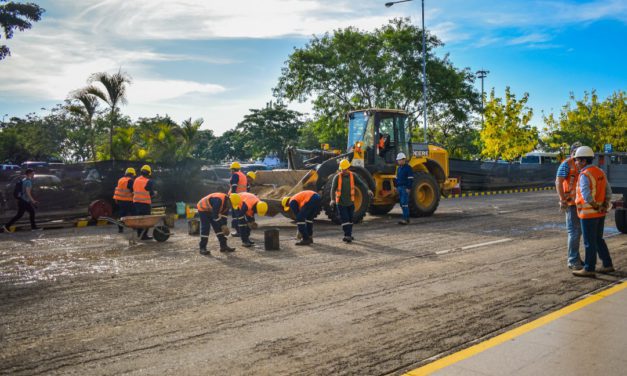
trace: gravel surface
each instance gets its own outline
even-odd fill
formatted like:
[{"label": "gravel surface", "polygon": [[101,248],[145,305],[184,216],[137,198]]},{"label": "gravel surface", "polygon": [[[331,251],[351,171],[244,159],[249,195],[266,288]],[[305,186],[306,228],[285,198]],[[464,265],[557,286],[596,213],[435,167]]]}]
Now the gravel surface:
[{"label": "gravel surface", "polygon": [[[593,279],[573,277],[566,267],[566,234],[562,215],[557,211],[554,191],[443,200],[434,217],[415,219],[408,227],[395,224],[401,216],[398,207],[389,216],[368,218],[354,229],[355,243],[343,244],[340,228],[323,219],[315,224],[314,246],[294,247],[295,226],[281,216],[262,220],[253,237],[258,243],[252,250],[241,247],[237,238],[228,241],[238,249],[234,254],[219,254],[213,234],[209,244],[211,257],[199,256],[196,237],[188,236],[185,222],[178,221],[175,235],[165,243],[147,242],[132,246],[111,226],[0,235],[0,373],[13,375],[54,374],[98,375],[139,374],[257,375],[398,374],[420,365],[431,357],[459,349],[568,304],[586,294],[627,277],[627,235],[617,234],[611,214],[606,221],[606,238],[618,272]],[[276,227],[281,231],[281,252],[262,251],[263,228]]]}]

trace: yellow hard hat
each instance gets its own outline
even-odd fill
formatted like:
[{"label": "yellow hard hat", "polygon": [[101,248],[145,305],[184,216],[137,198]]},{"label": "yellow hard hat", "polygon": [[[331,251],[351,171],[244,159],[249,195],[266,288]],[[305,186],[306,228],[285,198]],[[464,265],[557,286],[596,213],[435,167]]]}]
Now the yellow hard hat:
[{"label": "yellow hard hat", "polygon": [[250,171],[245,175],[248,177],[252,179],[253,180],[257,179],[256,178],[256,173],[252,171]]},{"label": "yellow hard hat", "polygon": [[152,172],[152,170],[150,166],[149,165],[145,165],[141,167],[141,171],[145,171],[149,173],[150,175]]},{"label": "yellow hard hat", "polygon": [[136,172],[134,168],[130,167],[125,170],[125,174],[131,174],[135,176],[136,174]]},{"label": "yellow hard hat", "polygon": [[233,193],[229,195],[229,197],[232,207],[235,209],[239,208],[240,202],[241,204],[241,199],[240,195],[236,193]]},{"label": "yellow hard hat", "polygon": [[230,169],[240,169],[241,167],[240,163],[236,161],[234,162],[232,162],[230,166]]},{"label": "yellow hard hat", "polygon": [[351,165],[351,163],[346,159],[344,159],[340,161],[339,165],[339,169],[342,170],[347,170]]},{"label": "yellow hard hat", "polygon": [[282,201],[282,205],[284,209],[284,211],[289,211],[290,209],[288,205],[289,201],[290,201],[290,197],[288,196],[284,197],[283,197]]},{"label": "yellow hard hat", "polygon": [[256,205],[257,214],[261,216],[265,216],[268,210],[268,205],[267,203],[263,201],[259,201]]}]

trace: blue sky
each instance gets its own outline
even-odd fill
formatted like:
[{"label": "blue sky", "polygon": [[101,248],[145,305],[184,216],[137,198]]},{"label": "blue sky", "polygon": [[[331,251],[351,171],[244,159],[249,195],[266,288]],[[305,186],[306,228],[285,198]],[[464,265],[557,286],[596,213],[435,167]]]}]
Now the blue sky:
[{"label": "blue sky", "polygon": [[[191,117],[205,119],[205,126],[219,134],[235,126],[251,108],[260,108],[273,97],[271,91],[290,52],[296,47],[303,47],[312,35],[351,25],[369,31],[396,17],[408,17],[420,24],[420,1],[415,1],[384,8],[385,1],[275,0],[204,1],[190,0],[33,0],[46,9],[43,20],[27,32],[18,32],[8,44],[14,55],[0,62],[0,116],[21,116],[61,102],[70,91],[82,87],[91,73],[101,71],[115,72],[120,67],[134,78],[123,112],[133,118],[168,114],[178,121]],[[456,67],[484,68],[491,71],[486,80],[486,91],[494,87],[498,96],[503,96],[506,85],[520,97],[525,91],[530,93],[529,105],[536,112],[532,124],[542,126],[541,113],[558,112],[572,91],[578,97],[595,88],[603,99],[614,91],[627,89],[627,1],[614,0],[596,1],[547,1],[525,0],[498,1],[426,0],[426,27],[447,44],[435,53],[448,53]],[[289,107],[306,112],[309,105],[294,103]]]}]

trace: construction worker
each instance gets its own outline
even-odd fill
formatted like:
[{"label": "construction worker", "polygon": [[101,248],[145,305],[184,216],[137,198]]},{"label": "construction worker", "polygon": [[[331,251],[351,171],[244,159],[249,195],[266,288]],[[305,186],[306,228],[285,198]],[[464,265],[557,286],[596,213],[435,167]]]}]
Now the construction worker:
[{"label": "construction worker", "polygon": [[399,196],[400,205],[402,210],[403,220],[399,221],[398,224],[403,225],[409,224],[409,198],[414,179],[414,172],[407,162],[406,156],[403,152],[399,152],[396,159],[398,165],[395,182]]},{"label": "construction worker", "polygon": [[[151,208],[152,198],[155,194],[153,179],[149,178],[152,176],[152,171],[150,165],[143,165],[140,170],[140,176],[135,179],[132,186],[134,214],[139,215],[151,215]],[[138,229],[137,232],[141,239],[142,240],[149,240],[153,238],[148,235],[148,229]]]},{"label": "construction worker", "polygon": [[313,243],[313,221],[315,217],[320,211],[321,199],[320,195],[314,191],[306,190],[298,193],[290,197],[284,197],[282,200],[282,205],[285,211],[291,211],[295,215],[299,234],[303,238],[295,245],[308,245]]},{"label": "construction worker", "polygon": [[236,250],[227,245],[227,238],[224,232],[226,229],[228,232],[227,221],[227,214],[231,207],[236,207],[240,205],[241,199],[238,194],[234,193],[229,195],[220,192],[216,192],[208,195],[201,199],[197,204],[200,221],[200,233],[199,252],[202,256],[211,254],[207,250],[207,246],[210,228],[213,228],[220,246],[220,252],[232,252]]},{"label": "construction worker", "polygon": [[[133,205],[133,189],[134,177],[136,176],[136,172],[134,168],[130,167],[125,170],[125,175],[119,179],[116,188],[115,187],[113,198],[118,208],[118,213],[120,218],[134,214]],[[118,232],[122,233],[124,229],[122,226],[118,226]]]},{"label": "construction worker", "polygon": [[[246,175],[239,170],[241,170],[241,166],[239,162],[236,161],[231,163],[230,168],[231,169],[230,188],[229,193],[237,193],[246,192],[248,188],[248,183]],[[233,212],[230,214],[232,215],[231,228],[233,229],[232,236],[235,237],[240,237],[238,230],[235,219],[235,213]]]},{"label": "construction worker", "polygon": [[388,135],[381,133],[380,135],[379,133],[378,149],[379,155],[380,157],[385,158],[386,146],[386,141],[387,141],[389,145],[389,135]]},{"label": "construction worker", "polygon": [[[343,159],[339,164],[340,173],[333,178],[331,190],[332,198],[330,205],[337,208],[341,221],[341,225],[344,233],[343,242],[351,243],[354,239],[352,235],[353,222],[353,218],[355,207],[354,203],[355,199],[355,190],[356,182],[362,186],[364,185],[359,176],[348,170],[351,164],[347,159]],[[372,195],[370,191],[367,194]]]},{"label": "construction worker", "polygon": [[256,178],[256,174],[254,171],[250,171],[246,173],[247,181],[247,188],[246,192],[250,192],[251,186],[251,185],[254,181]]},{"label": "construction worker", "polygon": [[238,207],[234,207],[236,224],[244,247],[250,247],[254,245],[254,242],[250,240],[251,227],[255,225],[255,219],[254,217],[255,213],[261,216],[265,216],[269,207],[266,202],[260,200],[255,194],[244,192],[239,194],[241,201],[240,205]]},{"label": "construction worker", "polygon": [[610,206],[611,194],[611,187],[603,170],[593,165],[594,153],[589,146],[580,146],[575,153],[575,162],[579,171],[575,200],[577,209],[577,214],[580,219],[585,251],[584,265],[582,269],[573,271],[574,276],[589,277],[596,277],[595,270],[597,253],[602,263],[603,267],[596,269],[599,273],[609,273],[615,271],[608,247],[603,238],[604,225],[605,217]]},{"label": "construction worker", "polygon": [[560,165],[557,171],[555,185],[559,198],[559,202],[560,210],[564,211],[568,236],[567,245],[567,265],[570,270],[580,270],[583,266],[579,250],[580,246],[581,230],[580,221],[577,215],[575,200],[576,198],[576,185],[579,174],[579,170],[576,165],[574,156],[577,149],[583,145],[579,142],[574,142],[570,148],[570,157],[563,161]]}]

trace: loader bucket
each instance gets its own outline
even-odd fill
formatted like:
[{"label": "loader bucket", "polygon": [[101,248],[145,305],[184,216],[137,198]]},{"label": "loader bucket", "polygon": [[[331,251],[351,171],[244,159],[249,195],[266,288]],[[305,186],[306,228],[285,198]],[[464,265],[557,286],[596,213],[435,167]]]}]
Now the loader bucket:
[{"label": "loader bucket", "polygon": [[281,170],[263,171],[256,171],[256,178],[251,186],[251,192],[268,203],[268,209],[267,216],[273,216],[282,212],[281,202],[283,197],[292,195],[306,189],[310,189],[315,190],[315,184],[318,178],[317,173],[313,170]]}]

